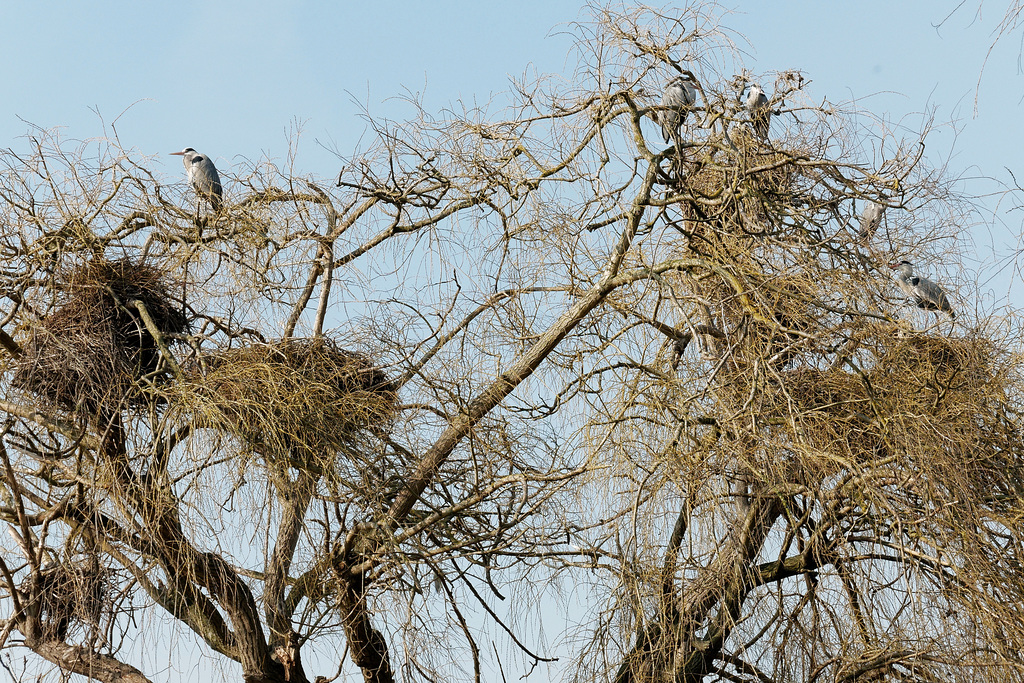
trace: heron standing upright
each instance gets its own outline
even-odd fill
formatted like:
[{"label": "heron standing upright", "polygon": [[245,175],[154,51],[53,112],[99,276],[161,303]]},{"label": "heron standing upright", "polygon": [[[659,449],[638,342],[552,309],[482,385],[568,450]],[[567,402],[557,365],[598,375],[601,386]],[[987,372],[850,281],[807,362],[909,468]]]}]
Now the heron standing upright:
[{"label": "heron standing upright", "polygon": [[893,276],[897,285],[902,292],[913,299],[918,307],[928,310],[945,312],[955,319],[955,313],[952,309],[944,292],[939,285],[926,278],[916,275],[913,264],[905,259],[897,263],[890,263],[889,267],[894,270]]},{"label": "heron standing upright", "polygon": [[684,74],[671,80],[665,88],[661,102],[663,109],[657,112],[657,120],[661,127],[665,143],[678,137],[679,130],[686,118],[690,108],[696,103],[696,90],[692,77],[688,74]]},{"label": "heron standing upright", "polygon": [[745,103],[754,131],[760,139],[767,140],[769,131],[771,112],[769,106],[769,101],[759,84],[755,83],[751,85],[749,93]]},{"label": "heron standing upright", "polygon": [[223,190],[216,167],[209,158],[196,152],[193,148],[187,148],[182,151],[170,154],[182,156],[188,180],[199,198],[208,201],[215,212],[221,209],[223,198]]},{"label": "heron standing upright", "polygon": [[864,208],[860,220],[860,228],[858,238],[863,242],[869,241],[874,235],[880,225],[885,209],[884,205],[873,201],[869,201]]}]

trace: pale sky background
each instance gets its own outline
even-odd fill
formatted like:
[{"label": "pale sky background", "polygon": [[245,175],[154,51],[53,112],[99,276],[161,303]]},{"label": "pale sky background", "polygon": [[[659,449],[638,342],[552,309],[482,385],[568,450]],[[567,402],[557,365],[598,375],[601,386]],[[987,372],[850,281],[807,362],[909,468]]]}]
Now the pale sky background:
[{"label": "pale sky background", "polygon": [[[277,0],[143,2],[36,2],[5,0],[0,4],[0,63],[4,64],[0,105],[0,147],[26,151],[31,127],[60,128],[65,139],[86,139],[109,134],[113,120],[122,146],[157,156],[156,167],[171,183],[184,173],[179,158],[166,155],[189,145],[212,157],[223,170],[242,158],[285,158],[296,121],[303,130],[295,167],[328,178],[336,177],[340,163],[328,148],[351,154],[366,130],[360,107],[399,120],[411,112],[399,99],[405,92],[423,93],[427,111],[437,111],[458,99],[484,102],[529,68],[541,73],[564,71],[571,40],[568,24],[583,17],[581,3],[567,0],[527,0],[516,3],[456,2],[321,2]],[[929,139],[926,157],[935,166],[948,161],[952,174],[964,176],[964,191],[981,196],[998,188],[986,175],[1005,181],[1020,169],[1023,80],[1020,69],[1021,32],[1001,40],[982,69],[1006,3],[986,2],[978,14],[977,0],[972,0],[938,28],[960,0],[860,0],[856,2],[734,0],[720,5],[733,12],[723,23],[749,40],[747,66],[753,72],[801,69],[810,79],[812,100],[857,101],[860,106],[914,129],[926,111],[958,125],[938,128]],[[1019,198],[1006,200],[986,222],[966,227],[977,248],[977,265],[993,306],[1006,302],[1011,286],[1023,291],[1014,266],[997,271],[1018,248],[1022,212],[1008,211]],[[178,680],[171,671],[156,679]],[[994,210],[997,197],[984,200]]]},{"label": "pale sky background", "polygon": [[[544,73],[563,71],[571,40],[569,23],[584,17],[581,1],[529,0],[513,4],[477,2],[317,2],[293,0],[44,3],[7,1],[0,3],[0,58],[6,67],[0,111],[0,146],[26,149],[29,126],[61,127],[64,138],[85,139],[111,133],[101,122],[114,122],[122,146],[155,156],[169,183],[181,172],[180,160],[166,154],[190,146],[210,155],[222,170],[241,159],[284,158],[296,123],[302,126],[296,169],[332,178],[340,166],[331,149],[351,154],[365,131],[360,109],[402,120],[411,110],[399,99],[408,92],[423,94],[427,111],[436,111],[459,99],[484,102],[529,68]],[[927,157],[936,166],[949,158],[955,175],[1008,177],[1019,157],[1019,121],[1024,82],[1019,67],[1021,32],[1000,41],[981,72],[1006,0],[971,0],[938,28],[961,0],[861,0],[857,2],[734,0],[719,5],[731,13],[724,23],[749,40],[747,67],[755,73],[800,68],[813,80],[809,91],[818,102],[857,100],[859,105],[915,128],[923,111],[933,111],[939,121],[959,120],[959,128],[940,128],[929,139]],[[1016,251],[1020,214],[1000,215],[1010,225],[975,226],[981,281],[989,281],[995,248],[999,254]],[[992,299],[1004,299],[1012,279],[1006,274],[991,281]],[[978,195],[994,191],[994,184],[974,182],[964,188]],[[975,118],[975,88],[981,78]]]},{"label": "pale sky background", "polygon": [[[30,3],[0,2],[0,58],[6,67],[4,95],[0,103],[0,146],[26,149],[29,126],[61,127],[64,138],[85,139],[112,132],[102,124],[114,122],[122,146],[155,156],[169,183],[181,172],[180,160],[166,154],[190,146],[212,157],[222,170],[242,158],[284,158],[296,123],[302,127],[296,169],[332,179],[340,166],[331,149],[352,153],[366,129],[360,110],[401,120],[412,111],[400,98],[409,92],[422,94],[428,111],[436,111],[457,100],[484,102],[529,68],[544,73],[564,71],[570,40],[570,23],[586,16],[579,1],[529,0],[511,5],[480,2],[314,2],[297,0],[163,3],[135,2]],[[929,139],[927,158],[937,166],[949,158],[954,175],[1008,177],[1019,159],[1019,129],[1024,81],[1019,70],[1021,32],[1000,41],[981,72],[1006,2],[971,0],[938,28],[961,0],[863,1],[854,2],[733,0],[719,5],[729,15],[724,24],[749,40],[747,67],[755,73],[800,68],[810,77],[812,100],[849,101],[912,127],[920,126],[922,112],[933,111],[938,121],[959,120],[958,127],[939,128]],[[1002,214],[1010,224],[979,233],[978,264],[992,264],[992,245],[1002,252],[1015,248],[1020,216]],[[996,186],[975,181],[964,188],[980,196]],[[999,280],[1004,297],[1009,279]]]}]

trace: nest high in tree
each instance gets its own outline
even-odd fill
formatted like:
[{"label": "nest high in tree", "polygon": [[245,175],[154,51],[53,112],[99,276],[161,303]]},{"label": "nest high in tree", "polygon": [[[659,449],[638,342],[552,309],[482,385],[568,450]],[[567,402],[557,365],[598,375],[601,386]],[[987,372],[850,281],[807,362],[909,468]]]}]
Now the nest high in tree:
[{"label": "nest high in tree", "polygon": [[322,338],[290,339],[227,350],[202,356],[187,370],[185,381],[179,384],[175,400],[177,406],[195,426],[221,430],[234,435],[255,452],[269,459],[328,469],[339,451],[349,451],[361,433],[384,428],[393,416],[396,390],[383,371],[376,367],[362,354],[341,349],[331,340]]},{"label": "nest high in tree", "polygon": [[143,403],[138,380],[144,377],[156,378],[162,373],[158,344],[145,325],[136,304],[141,302],[161,335],[185,333],[189,327],[182,308],[168,293],[174,283],[167,273],[155,267],[127,260],[109,261],[99,258],[67,273],[58,284],[66,298],[54,312],[44,318],[31,332],[13,378],[14,386],[29,390],[56,406],[69,410],[116,412],[126,407]]},{"label": "nest high in tree", "polygon": [[[786,478],[814,486],[839,470],[920,472],[921,480],[934,487],[987,489],[991,472],[1023,471],[1019,464],[1024,453],[1019,436],[1006,437],[1014,400],[1011,394],[1017,371],[1014,360],[987,340],[972,337],[953,338],[917,333],[898,338],[894,326],[880,323],[862,326],[856,345],[850,345],[850,361],[829,368],[799,367],[756,377],[749,365],[729,374],[723,397],[734,404],[748,400],[759,417],[757,432],[752,432],[741,422],[727,424],[735,436],[735,448],[767,485]],[[761,451],[766,457],[748,455],[752,438],[768,445]],[[777,454],[789,452],[789,458],[779,458]]]},{"label": "nest high in tree", "polygon": [[801,174],[795,160],[799,153],[794,150],[778,150],[759,141],[745,126],[739,125],[730,130],[731,146],[708,147],[699,155],[687,161],[675,190],[694,198],[680,204],[686,233],[690,238],[690,247],[698,254],[728,259],[745,250],[743,243],[747,238],[760,236],[777,229],[768,225],[768,218],[776,213],[780,205],[787,205],[793,201],[794,188]]}]

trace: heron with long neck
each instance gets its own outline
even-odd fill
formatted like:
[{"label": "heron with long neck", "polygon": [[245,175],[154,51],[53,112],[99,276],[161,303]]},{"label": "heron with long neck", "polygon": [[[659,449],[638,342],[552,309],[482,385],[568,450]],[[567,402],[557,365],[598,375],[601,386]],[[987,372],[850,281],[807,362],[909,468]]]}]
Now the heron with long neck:
[{"label": "heron with long neck", "polygon": [[181,156],[187,173],[187,179],[199,198],[210,203],[214,211],[219,211],[223,202],[223,190],[216,167],[209,158],[196,152],[193,148],[187,148],[180,152],[175,152],[170,154]]}]

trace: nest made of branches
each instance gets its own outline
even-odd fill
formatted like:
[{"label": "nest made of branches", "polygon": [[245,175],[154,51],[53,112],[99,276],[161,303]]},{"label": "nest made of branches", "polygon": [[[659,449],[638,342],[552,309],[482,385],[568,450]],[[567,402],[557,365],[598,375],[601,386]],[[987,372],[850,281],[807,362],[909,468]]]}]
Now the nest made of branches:
[{"label": "nest made of branches", "polygon": [[219,430],[236,436],[251,450],[265,457],[326,468],[341,450],[353,456],[352,447],[364,433],[385,431],[395,412],[396,389],[385,373],[362,354],[341,349],[330,339],[319,337],[310,339],[288,339],[230,349],[199,356],[185,371],[185,379],[175,386],[173,403],[197,427]]},{"label": "nest made of branches", "polygon": [[798,167],[790,151],[776,148],[764,141],[759,140],[747,126],[736,126],[730,132],[730,138],[738,151],[737,170],[743,174],[743,180],[748,183],[748,187],[761,194],[784,196],[793,191],[793,184],[799,172]]},{"label": "nest made of branches", "polygon": [[29,391],[62,409],[113,412],[146,402],[138,381],[145,376],[157,381],[163,374],[158,344],[143,321],[136,304],[141,301],[161,335],[181,334],[189,329],[182,305],[171,296],[171,289],[178,284],[168,273],[154,266],[125,259],[114,261],[97,258],[58,277],[57,288],[61,295],[58,307],[31,329],[21,357],[17,362],[12,385]]},{"label": "nest made of branches", "polygon": [[765,401],[766,414],[776,414],[785,440],[800,455],[797,469],[803,476],[797,478],[804,482],[813,481],[855,461],[864,462],[880,454],[885,441],[877,430],[875,407],[869,386],[861,376],[839,369],[796,368],[781,373],[782,381],[773,391],[766,392]]},{"label": "nest made of branches", "polygon": [[[1021,469],[1024,447],[1015,416],[1019,413],[1009,388],[1016,380],[1010,359],[988,340],[901,331],[892,326],[881,324],[869,327],[849,365],[841,363],[827,369],[803,367],[777,372],[772,380],[760,379],[766,389],[756,393],[758,416],[777,445],[794,453],[800,471],[815,470],[820,476],[855,463],[900,462],[926,473],[934,482],[955,482],[981,490],[993,486],[992,473]],[[739,394],[751,395],[751,387],[738,374],[731,377]],[[775,463],[780,474],[790,477],[793,463]],[[1013,478],[1001,477],[1002,486]]]},{"label": "nest made of branches", "polygon": [[746,126],[737,125],[730,132],[731,148],[716,150],[689,162],[681,178],[681,189],[694,198],[681,204],[681,212],[694,249],[699,253],[708,254],[714,251],[716,246],[730,251],[732,239],[746,235],[759,235],[769,230],[767,217],[776,213],[778,205],[791,203],[799,171],[791,155],[757,139]]},{"label": "nest made of branches", "polygon": [[39,573],[27,580],[21,588],[26,595],[36,596],[39,608],[39,617],[45,637],[64,641],[76,625],[99,628],[101,616],[109,606],[108,593],[108,570],[99,565],[95,558],[80,559],[77,563],[57,563],[43,567]]},{"label": "nest made of branches", "polygon": [[[991,367],[996,350],[995,345],[989,340],[977,338],[960,338],[919,333],[897,334],[881,349],[876,351],[878,357],[872,372],[874,382],[880,386],[891,386],[894,379],[910,382],[917,391],[931,387],[933,391],[941,386],[970,391],[983,390],[994,377],[995,368]],[[958,375],[961,381],[953,382]]]}]

